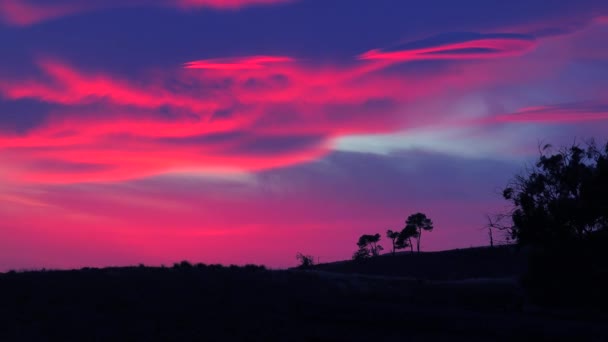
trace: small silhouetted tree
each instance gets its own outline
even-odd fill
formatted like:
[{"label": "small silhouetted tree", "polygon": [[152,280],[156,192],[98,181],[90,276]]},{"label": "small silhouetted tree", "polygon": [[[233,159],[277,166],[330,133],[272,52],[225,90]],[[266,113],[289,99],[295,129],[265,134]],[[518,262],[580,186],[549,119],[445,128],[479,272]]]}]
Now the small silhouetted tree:
[{"label": "small silhouetted tree", "polygon": [[371,256],[369,250],[365,248],[359,248],[358,250],[353,253],[352,259],[356,261],[361,261],[370,257]]},{"label": "small silhouetted tree", "polygon": [[494,244],[493,231],[491,227],[488,227],[488,235],[491,249],[492,248],[494,247]]},{"label": "small silhouetted tree", "polygon": [[412,254],[413,252],[413,244],[411,240],[413,238],[417,238],[418,234],[418,233],[415,227],[410,225],[411,226],[407,226],[400,232],[396,242],[397,245],[397,249],[403,249],[409,247],[410,247],[410,250]]},{"label": "small silhouetted tree", "polygon": [[[482,228],[487,231],[488,236],[491,248],[496,245],[507,244],[512,244],[512,232],[511,215],[503,213],[491,215],[486,215],[486,225]],[[497,235],[496,233],[501,233]]]},{"label": "small silhouetted tree", "polygon": [[401,233],[397,231],[393,231],[389,229],[386,234],[387,238],[391,240],[392,244],[392,254],[394,255],[396,250],[398,247],[397,241],[400,234]]},{"label": "small silhouetted tree", "polygon": [[299,264],[298,268],[304,268],[302,269],[310,268],[315,265],[314,264],[314,257],[310,255],[305,255],[301,253],[297,253],[296,256],[297,261],[298,259]]},{"label": "small silhouetted tree", "polygon": [[415,229],[417,234],[416,238],[417,240],[417,252],[420,253],[420,247],[422,232],[425,231],[433,231],[433,223],[425,214],[421,213],[417,213],[409,216],[406,221],[406,228]]},{"label": "small silhouetted tree", "polygon": [[362,235],[359,239],[357,243],[359,249],[354,253],[353,258],[355,260],[365,259],[366,258],[378,256],[383,249],[383,247],[378,244],[381,236],[379,233],[374,235]]}]

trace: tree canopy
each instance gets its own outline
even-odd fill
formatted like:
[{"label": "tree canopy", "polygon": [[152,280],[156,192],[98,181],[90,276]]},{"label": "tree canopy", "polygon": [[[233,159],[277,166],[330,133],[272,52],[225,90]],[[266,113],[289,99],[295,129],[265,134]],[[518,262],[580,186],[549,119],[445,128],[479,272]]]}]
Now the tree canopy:
[{"label": "tree canopy", "polygon": [[510,215],[513,224],[508,229],[512,239],[523,245],[559,245],[578,240],[584,240],[608,227],[608,145],[599,149],[595,143],[591,142],[584,147],[576,144],[552,154],[550,145],[545,145],[537,162],[525,172],[515,177],[511,183],[503,192],[504,198],[512,203],[513,209]]},{"label": "tree canopy", "polygon": [[373,235],[362,235],[359,239],[356,245],[360,248],[354,253],[353,258],[355,260],[378,256],[383,249],[384,248],[380,245],[378,243],[381,237],[380,233]]},{"label": "tree canopy", "polygon": [[506,230],[519,246],[529,246],[529,266],[523,280],[531,298],[542,304],[605,307],[608,303],[605,289],[608,285],[608,274],[606,264],[608,257],[608,195],[608,144],[601,148],[592,141],[583,146],[575,144],[553,153],[550,144],[540,149],[540,156],[536,163],[514,178],[509,186],[504,189],[502,196],[512,204],[512,211],[499,217],[512,219],[510,225],[494,225],[494,227]]},{"label": "tree canopy", "polygon": [[398,231],[394,231],[390,229],[388,229],[386,234],[387,238],[392,241],[392,253],[394,256],[396,249],[399,249],[398,244],[398,239],[400,235],[400,232]]},{"label": "tree canopy", "polygon": [[398,249],[400,249],[410,247],[411,252],[413,252],[413,244],[411,240],[413,238],[418,238],[418,232],[416,227],[412,225],[406,225],[399,234],[399,235],[396,242],[397,248]]},{"label": "tree canopy", "polygon": [[415,236],[417,240],[417,252],[420,252],[420,247],[422,232],[425,231],[433,231],[433,224],[432,220],[428,218],[425,214],[421,213],[416,213],[409,216],[406,221],[406,226],[404,230],[409,229],[410,232],[416,232]]}]

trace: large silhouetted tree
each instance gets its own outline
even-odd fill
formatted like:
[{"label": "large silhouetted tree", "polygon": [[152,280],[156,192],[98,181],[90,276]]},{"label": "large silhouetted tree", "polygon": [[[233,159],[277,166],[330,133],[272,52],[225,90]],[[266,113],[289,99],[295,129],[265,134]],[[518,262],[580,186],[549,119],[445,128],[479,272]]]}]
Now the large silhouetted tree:
[{"label": "large silhouetted tree", "polygon": [[591,142],[585,147],[575,144],[567,148],[563,148],[556,153],[550,155],[551,145],[546,145],[541,149],[538,161],[524,173],[515,177],[503,193],[504,198],[513,204],[511,215],[513,225],[509,227],[511,236],[520,244],[542,246],[557,245],[561,247],[575,241],[585,240],[598,231],[606,230],[608,226],[608,144],[603,148],[598,148],[595,143]]},{"label": "large silhouetted tree", "polygon": [[397,241],[400,234],[401,233],[397,231],[393,231],[389,229],[386,234],[387,238],[391,240],[392,244],[392,254],[394,255],[396,250],[398,247]]},{"label": "large silhouetted tree", "polygon": [[409,216],[406,221],[406,225],[405,229],[416,230],[417,246],[417,252],[420,252],[420,247],[422,232],[425,231],[433,231],[433,223],[425,214],[421,213],[417,213]]},{"label": "large silhouetted tree", "polygon": [[383,249],[383,247],[378,244],[381,236],[379,233],[374,235],[362,235],[359,239],[356,245],[360,248],[354,253],[353,258],[355,260],[378,256]]},{"label": "large silhouetted tree", "polygon": [[503,215],[511,219],[510,224],[498,227],[505,229],[519,246],[529,246],[530,258],[524,283],[534,299],[546,304],[559,304],[603,306],[608,305],[606,261],[608,257],[608,145],[599,148],[593,141],[583,146],[575,144],[552,153],[550,144],[540,148],[540,156],[536,163],[515,177],[502,194],[512,205],[512,211]]}]

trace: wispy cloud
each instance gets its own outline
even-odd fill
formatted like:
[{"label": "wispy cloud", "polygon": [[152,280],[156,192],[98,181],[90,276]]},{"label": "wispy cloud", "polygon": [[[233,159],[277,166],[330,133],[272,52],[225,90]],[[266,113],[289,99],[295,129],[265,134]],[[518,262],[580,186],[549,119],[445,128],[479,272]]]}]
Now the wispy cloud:
[{"label": "wispy cloud", "polygon": [[369,51],[358,57],[364,60],[380,60],[396,62],[401,62],[423,60],[448,60],[461,59],[465,60],[517,56],[527,53],[536,46],[534,37],[517,34],[490,34],[460,33],[432,37],[427,39],[393,47],[389,49],[377,49]]},{"label": "wispy cloud", "polygon": [[514,113],[497,115],[488,120],[501,123],[571,123],[602,120],[608,120],[608,103],[569,103],[567,104],[550,105],[524,108]]},{"label": "wispy cloud", "polygon": [[4,23],[14,26],[29,26],[42,22],[76,14],[109,8],[140,7],[171,7],[182,10],[187,10],[205,8],[224,10],[233,10],[251,6],[270,5],[292,2],[294,0],[85,0],[59,0],[55,1],[51,4],[43,4],[30,0],[3,0],[0,3],[0,18]]}]

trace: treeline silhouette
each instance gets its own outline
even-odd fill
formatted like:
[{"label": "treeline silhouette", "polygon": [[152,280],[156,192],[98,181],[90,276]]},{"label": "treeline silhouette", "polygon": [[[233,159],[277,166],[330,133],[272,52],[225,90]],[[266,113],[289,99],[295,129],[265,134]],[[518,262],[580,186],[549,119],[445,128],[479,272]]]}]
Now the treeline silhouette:
[{"label": "treeline silhouette", "polygon": [[244,267],[182,263],[169,267],[132,267],[59,271],[15,272],[0,275],[0,341],[273,341],[389,341],[398,340],[503,341],[538,339],[543,340],[567,339],[579,341],[608,337],[608,329],[600,318],[538,312],[526,312],[523,307],[524,300],[514,282],[500,280],[458,281],[431,281],[394,277],[372,277],[321,272],[305,272],[290,270],[273,271],[254,265]]},{"label": "treeline silhouette", "polygon": [[[394,255],[396,250],[410,247],[410,250],[413,254],[413,246],[412,239],[416,240],[417,253],[420,253],[420,243],[423,231],[431,231],[434,229],[432,220],[422,213],[416,213],[409,216],[405,223],[405,227],[400,231],[387,230],[386,237],[392,242],[392,254]],[[362,235],[357,242],[358,249],[353,255],[352,259],[359,261],[380,255],[383,248],[379,243],[381,236],[379,233],[372,235]]]},{"label": "treeline silhouette", "polygon": [[[418,253],[420,253],[420,243],[423,231],[432,231],[434,227],[432,220],[422,213],[416,213],[411,215],[406,219],[404,228],[399,231],[387,230],[386,236],[391,242],[392,250],[391,254],[395,255],[396,251],[400,249],[410,248],[411,253],[414,253],[412,239],[416,240],[416,248]],[[370,258],[379,256],[384,249],[383,245],[380,245],[381,235],[378,233],[374,234],[365,234],[360,237],[356,244],[358,248],[353,254],[352,260],[360,262]],[[299,264],[298,268],[305,269],[312,268],[315,264],[314,257],[310,255],[306,255],[300,252],[295,255]]]}]

